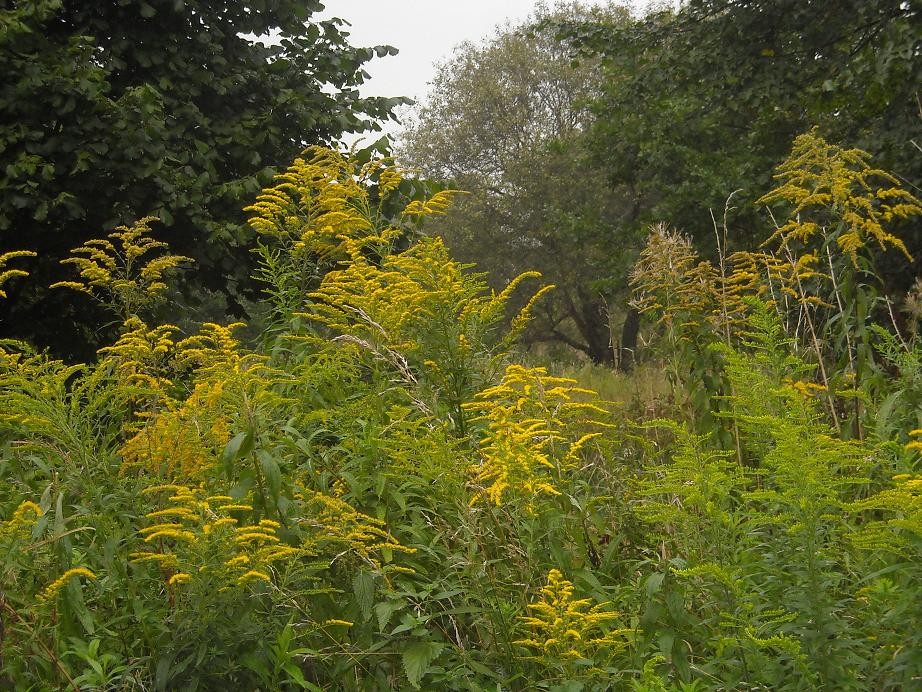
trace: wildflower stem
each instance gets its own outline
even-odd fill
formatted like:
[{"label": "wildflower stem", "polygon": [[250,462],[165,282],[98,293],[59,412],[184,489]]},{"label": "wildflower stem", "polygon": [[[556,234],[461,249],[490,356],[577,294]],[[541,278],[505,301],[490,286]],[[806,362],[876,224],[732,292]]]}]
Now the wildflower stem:
[{"label": "wildflower stem", "polygon": [[37,634],[34,628],[0,595],[0,607],[15,618],[19,623],[29,631],[32,639],[45,653],[48,657],[55,665],[66,680],[70,687],[79,692],[80,688],[75,682],[66,669],[58,656],[45,643]]}]

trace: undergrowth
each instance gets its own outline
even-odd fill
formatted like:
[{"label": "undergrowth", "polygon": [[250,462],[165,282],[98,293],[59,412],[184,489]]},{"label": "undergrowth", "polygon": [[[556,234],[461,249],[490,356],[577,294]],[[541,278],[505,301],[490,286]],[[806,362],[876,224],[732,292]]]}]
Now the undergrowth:
[{"label": "undergrowth", "polygon": [[[919,324],[898,331],[873,265],[880,246],[904,249],[894,227],[920,214],[919,203],[858,152],[831,146],[811,133],[798,138],[770,196],[781,219],[764,247],[706,262],[682,234],[656,226],[633,274],[637,306],[646,314],[656,354],[629,380],[586,368],[554,369],[520,362],[514,347],[534,305],[550,289],[529,271],[495,294],[472,268],[453,261],[440,239],[419,235],[424,217],[445,212],[453,193],[408,196],[404,172],[385,158],[364,163],[325,149],[309,149],[250,207],[270,324],[256,343],[242,343],[241,324],[203,324],[193,333],[149,321],[171,275],[184,261],[153,238],[150,218],[74,250],[79,279],[57,285],[90,293],[122,323],[119,337],[87,364],[64,364],[15,341],[0,348],[0,681],[15,690],[376,689],[532,690],[911,689],[922,679],[919,582],[922,512]],[[511,297],[520,290],[533,296],[517,314],[507,314]],[[28,280],[25,268],[0,271],[0,282]],[[7,253],[0,262],[24,262],[29,253]]]}]

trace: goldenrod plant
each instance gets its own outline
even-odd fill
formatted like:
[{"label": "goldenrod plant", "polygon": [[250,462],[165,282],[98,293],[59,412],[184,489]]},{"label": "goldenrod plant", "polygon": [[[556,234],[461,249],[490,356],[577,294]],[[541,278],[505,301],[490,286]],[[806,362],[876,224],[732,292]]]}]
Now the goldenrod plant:
[{"label": "goldenrod plant", "polygon": [[[519,621],[527,636],[514,642],[530,651],[525,658],[552,669],[558,669],[572,679],[578,666],[594,662],[603,662],[628,645],[631,629],[616,627],[620,614],[612,611],[609,603],[594,603],[592,598],[575,598],[575,586],[558,569],[551,569],[547,576],[547,583],[540,591],[540,598],[528,605],[529,615],[519,617]],[[590,673],[613,682],[609,671],[600,668]]]},{"label": "goldenrod plant", "polygon": [[896,229],[912,227],[908,224],[922,214],[922,203],[892,175],[869,164],[870,154],[857,149],[847,149],[827,142],[814,130],[795,138],[790,155],[776,170],[777,187],[759,201],[783,209],[785,215],[764,245],[773,246],[794,264],[801,255],[818,259],[819,281],[799,283],[800,292],[817,295],[825,308],[806,324],[824,379],[823,385],[840,391],[853,390],[847,401],[839,405],[835,416],[848,409],[848,432],[862,438],[870,418],[854,383],[865,382],[875,395],[873,376],[881,371],[875,354],[870,324],[875,319],[893,319],[893,311],[877,272],[877,256],[892,248],[909,261],[913,260]]},{"label": "goldenrod plant", "polygon": [[61,281],[53,284],[51,288],[67,288],[84,293],[111,309],[124,320],[148,310],[162,300],[168,288],[167,280],[191,258],[162,252],[167,248],[167,244],[151,237],[151,224],[159,219],[155,217],[145,217],[131,226],[120,226],[104,239],[94,239],[71,251],[71,255],[60,263],[74,265],[79,275],[77,280]]},{"label": "goldenrod plant", "polygon": [[508,302],[520,283],[538,276],[535,272],[519,275],[500,293],[488,292],[482,278],[465,271],[465,267],[453,261],[440,238],[423,238],[406,252],[386,257],[377,265],[360,256],[346,268],[327,273],[317,290],[307,295],[311,300],[310,311],[298,314],[329,329],[335,336],[364,350],[380,361],[390,365],[399,377],[427,388],[434,407],[443,401],[460,433],[465,431],[465,403],[482,383],[476,375],[480,370],[490,375],[497,370],[497,359],[502,357],[526,324],[531,307],[552,287],[541,288],[513,319],[511,327],[505,334],[498,333]]},{"label": "goldenrod plant", "polygon": [[482,501],[502,506],[506,495],[523,500],[529,509],[540,495],[561,495],[560,485],[582,464],[581,451],[608,426],[610,413],[594,392],[580,388],[574,380],[550,376],[544,368],[528,368],[514,364],[507,367],[502,379],[498,384],[479,393],[463,407],[474,414],[472,421],[485,423],[485,434],[480,444],[481,461],[471,468],[474,489],[471,504]]},{"label": "goldenrod plant", "polygon": [[777,168],[775,177],[781,184],[759,200],[766,205],[783,202],[789,205],[787,219],[775,231],[766,243],[777,242],[783,249],[795,243],[808,247],[818,241],[822,249],[831,240],[857,268],[859,252],[865,252],[869,244],[874,243],[882,251],[891,246],[910,258],[905,243],[888,228],[897,221],[922,214],[922,204],[909,192],[902,188],[899,180],[888,172],[869,166],[870,154],[858,149],[846,149],[827,142],[814,130],[796,137],[789,157]]},{"label": "goldenrod plant", "polygon": [[[191,325],[155,322],[143,292],[157,294],[179,262],[138,223],[80,252],[81,289],[117,306],[124,318],[119,335],[88,363],[63,363],[18,342],[0,343],[0,683],[7,689],[529,690],[913,689],[922,673],[919,584],[921,348],[898,315],[915,300],[883,302],[861,317],[879,369],[857,367],[857,318],[839,315],[853,248],[860,268],[878,241],[870,222],[898,237],[888,224],[913,204],[841,152],[812,140],[782,172],[804,190],[821,178],[815,153],[853,187],[846,200],[865,215],[855,231],[841,220],[836,196],[793,199],[820,229],[783,232],[769,248],[730,251],[723,239],[717,263],[705,261],[685,236],[662,225],[654,228],[632,279],[657,352],[640,370],[657,385],[641,405],[625,394],[615,406],[607,396],[632,387],[578,363],[564,369],[517,344],[534,306],[549,290],[529,271],[493,292],[474,268],[456,262],[441,238],[419,235],[427,216],[444,212],[452,194],[411,196],[412,175],[385,158],[367,159],[316,148],[307,151],[251,206],[271,321],[257,339],[237,320]],[[845,244],[819,242],[821,229],[848,236]],[[516,292],[531,292],[520,312],[508,309]],[[853,331],[836,342],[837,318]]]},{"label": "goldenrod plant", "polygon": [[444,214],[455,192],[442,190],[425,199],[407,199],[401,191],[408,173],[388,158],[374,158],[362,163],[354,153],[344,154],[321,147],[311,147],[283,173],[276,177],[277,184],[261,193],[254,204],[245,209],[250,215],[250,224],[263,241],[257,248],[262,263],[257,276],[265,283],[277,317],[286,320],[304,305],[306,294],[329,269],[346,266],[361,257],[382,259],[406,243],[408,235],[427,215]]}]

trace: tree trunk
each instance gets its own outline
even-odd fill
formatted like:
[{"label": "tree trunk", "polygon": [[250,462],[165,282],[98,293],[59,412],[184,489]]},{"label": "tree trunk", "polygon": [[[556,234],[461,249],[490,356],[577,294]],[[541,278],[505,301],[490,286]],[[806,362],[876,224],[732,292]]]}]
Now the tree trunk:
[{"label": "tree trunk", "polygon": [[640,315],[636,308],[629,307],[622,327],[619,345],[617,367],[620,372],[627,373],[633,369],[638,339],[640,323]]}]

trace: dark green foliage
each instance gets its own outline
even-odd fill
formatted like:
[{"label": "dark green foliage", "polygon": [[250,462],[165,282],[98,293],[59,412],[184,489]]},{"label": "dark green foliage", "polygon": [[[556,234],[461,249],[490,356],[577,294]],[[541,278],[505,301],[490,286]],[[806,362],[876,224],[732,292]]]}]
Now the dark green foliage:
[{"label": "dark green foliage", "polygon": [[708,208],[719,211],[735,189],[738,225],[748,230],[753,224],[755,210],[751,203],[772,186],[769,170],[785,155],[792,137],[816,124],[831,141],[846,141],[876,154],[875,163],[896,173],[910,186],[922,186],[919,151],[913,144],[919,130],[919,95],[922,64],[919,48],[921,20],[918,5],[897,0],[829,2],[821,0],[690,0],[676,12],[658,11],[630,25],[570,24],[562,32],[592,57],[601,57],[607,66],[604,93],[596,102],[595,149],[613,184],[630,185],[646,219],[677,222],[708,247],[714,243]]}]

